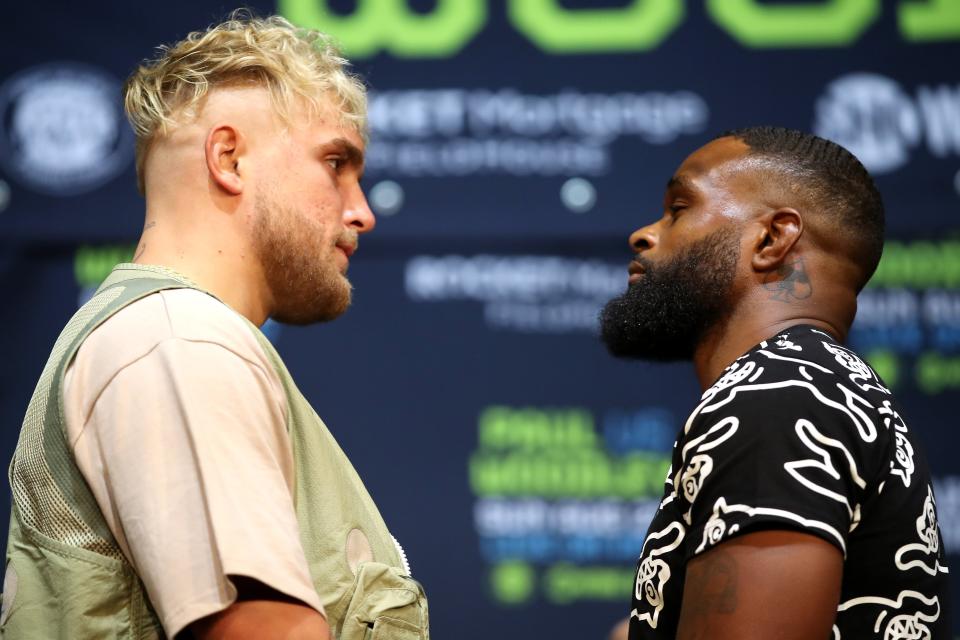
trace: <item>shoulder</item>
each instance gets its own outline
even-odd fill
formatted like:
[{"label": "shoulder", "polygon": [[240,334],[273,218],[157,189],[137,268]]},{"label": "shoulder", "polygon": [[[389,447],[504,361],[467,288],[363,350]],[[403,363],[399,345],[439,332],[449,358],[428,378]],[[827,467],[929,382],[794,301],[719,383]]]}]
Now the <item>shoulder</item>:
[{"label": "shoulder", "polygon": [[796,327],[762,342],[735,361],[704,395],[686,424],[684,445],[701,448],[703,440],[710,442],[722,435],[751,445],[777,449],[789,456],[814,453],[822,457],[827,449],[836,450],[841,459],[858,459],[875,473],[890,439],[884,413],[892,413],[893,397],[875,372],[852,351],[840,345],[827,334],[810,327]]},{"label": "shoulder", "polygon": [[267,359],[250,326],[240,315],[212,296],[194,289],[170,289],[149,295],[128,305],[106,320],[89,335],[78,351],[75,362],[89,360],[107,369],[118,370],[144,356],[164,342],[170,340],[210,343],[221,346],[242,358],[263,365]]},{"label": "shoulder", "polygon": [[863,402],[876,401],[878,396],[889,397],[890,391],[872,368],[853,351],[837,342],[826,333],[807,325],[790,329],[761,342],[730,365],[721,376],[703,395],[702,400],[709,402],[725,398],[729,401],[740,400],[748,392],[755,398],[783,399],[785,389],[807,389],[815,398],[833,397],[842,400],[852,393],[863,397]]},{"label": "shoulder", "polygon": [[[80,425],[105,389],[135,364],[155,360],[155,366],[182,377],[187,369],[198,371],[225,370],[236,374],[243,369],[255,370],[265,379],[273,395],[282,395],[280,380],[273,365],[248,322],[233,310],[208,294],[192,289],[174,289],[157,292],[131,303],[106,320],[89,335],[78,350],[66,373],[63,390],[65,408],[69,424]],[[244,366],[232,367],[233,362]]]},{"label": "shoulder", "polygon": [[872,395],[876,392],[889,396],[890,391],[876,373],[856,352],[838,342],[826,332],[809,326],[798,326],[783,332],[761,343],[750,352],[759,361],[769,367],[788,374],[792,373],[817,380],[820,384],[841,384],[862,393]]}]

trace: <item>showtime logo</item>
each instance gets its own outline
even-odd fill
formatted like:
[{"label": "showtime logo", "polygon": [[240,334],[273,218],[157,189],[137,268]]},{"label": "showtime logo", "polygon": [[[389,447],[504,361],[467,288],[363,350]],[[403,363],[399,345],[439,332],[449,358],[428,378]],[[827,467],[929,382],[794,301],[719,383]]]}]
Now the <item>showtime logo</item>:
[{"label": "showtime logo", "polygon": [[914,149],[922,146],[934,157],[960,156],[960,85],[919,86],[911,96],[895,80],[876,74],[856,73],[840,77],[827,86],[824,94],[817,100],[814,131],[819,135],[839,143],[855,154],[873,174],[891,173],[907,164]]}]

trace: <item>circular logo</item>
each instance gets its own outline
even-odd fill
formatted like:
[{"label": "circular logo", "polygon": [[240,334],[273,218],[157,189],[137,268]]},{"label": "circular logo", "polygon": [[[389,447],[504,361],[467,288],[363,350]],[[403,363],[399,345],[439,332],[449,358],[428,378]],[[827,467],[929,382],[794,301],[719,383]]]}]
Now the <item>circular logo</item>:
[{"label": "circular logo", "polygon": [[99,69],[73,62],[49,64],[24,70],[8,79],[0,88],[0,164],[10,176],[28,188],[42,193],[59,196],[75,195],[93,190],[115,177],[127,167],[133,156],[133,133],[126,124],[120,101],[120,83]]},{"label": "circular logo", "polygon": [[884,173],[896,170],[908,162],[910,149],[919,143],[921,134],[920,118],[915,105],[894,80],[875,74],[857,73],[840,77],[831,83],[817,103],[814,130],[817,135],[834,141],[851,151],[872,173]]}]

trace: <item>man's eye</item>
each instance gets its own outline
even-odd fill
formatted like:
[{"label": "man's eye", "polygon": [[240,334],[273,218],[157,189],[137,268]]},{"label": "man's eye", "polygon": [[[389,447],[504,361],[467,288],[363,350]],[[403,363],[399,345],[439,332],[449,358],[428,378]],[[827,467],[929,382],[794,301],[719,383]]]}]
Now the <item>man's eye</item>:
[{"label": "man's eye", "polygon": [[342,167],[344,163],[343,158],[339,157],[330,157],[325,160],[334,171],[339,171]]}]

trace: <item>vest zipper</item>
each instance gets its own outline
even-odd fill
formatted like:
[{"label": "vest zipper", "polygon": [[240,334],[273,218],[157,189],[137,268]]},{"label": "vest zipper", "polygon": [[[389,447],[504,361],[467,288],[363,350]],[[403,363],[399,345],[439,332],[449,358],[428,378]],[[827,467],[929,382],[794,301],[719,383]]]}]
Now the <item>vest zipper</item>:
[{"label": "vest zipper", "polygon": [[391,535],[393,541],[401,561],[402,567],[406,575],[409,577],[412,575],[409,562],[406,554],[403,548],[395,537]]}]

